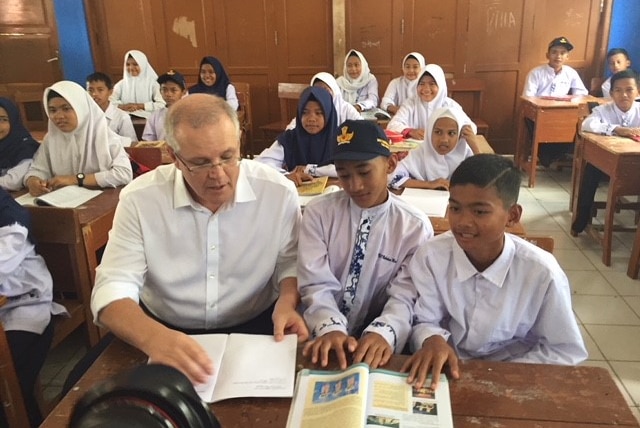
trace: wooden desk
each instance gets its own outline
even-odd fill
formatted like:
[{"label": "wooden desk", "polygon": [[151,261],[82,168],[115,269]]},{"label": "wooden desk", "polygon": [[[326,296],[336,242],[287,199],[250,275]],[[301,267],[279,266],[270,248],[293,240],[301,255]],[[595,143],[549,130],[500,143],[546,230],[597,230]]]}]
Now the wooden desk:
[{"label": "wooden desk", "polygon": [[[89,225],[96,227],[103,227],[110,228],[119,198],[120,188],[104,190],[101,194],[77,208],[60,208],[36,206],[27,206],[32,218],[33,231],[37,241],[38,251],[45,259],[54,279],[54,292],[59,293],[66,293],[75,294],[74,298],[69,301],[78,312],[72,312],[72,317],[77,317],[77,323],[67,324],[72,330],[84,322],[88,332],[88,340],[91,347],[99,341],[99,330],[93,323],[90,307],[90,297],[93,282],[85,249],[83,234],[83,228]],[[71,331],[56,331],[55,344]]]},{"label": "wooden desk", "polygon": [[[588,115],[587,102],[600,100],[590,96],[579,97],[577,102],[548,100],[537,97],[521,96],[521,100],[517,124],[518,129],[515,152],[515,164],[529,175],[528,187],[534,187],[538,157],[539,143],[568,143],[574,141],[578,119]],[[529,138],[527,126],[527,118],[533,122],[533,134],[531,138],[531,146],[529,146]],[[531,156],[529,161],[529,151]]]},{"label": "wooden desk", "polygon": [[[599,427],[635,427],[639,426],[620,392],[606,369],[595,367],[574,367],[477,361],[468,361],[461,365],[461,379],[450,382],[453,421],[456,428],[497,427],[509,428],[544,427],[570,428]],[[66,427],[74,405],[92,386],[117,373],[146,362],[146,355],[116,339],[96,361],[69,393],[54,409],[41,426],[45,428]],[[291,399],[283,398],[247,398],[227,400],[210,405],[224,428],[285,427]],[[388,368],[398,370],[406,357],[395,355],[390,362]],[[299,352],[297,370],[308,365]]]},{"label": "wooden desk", "polygon": [[588,162],[610,177],[606,204],[602,242],[603,249],[602,260],[607,267],[611,265],[611,253],[613,226],[613,219],[617,197],[628,195],[636,195],[640,193],[640,144],[630,139],[610,136],[603,136],[585,132],[581,132],[577,142],[574,159],[575,178],[572,190],[572,223],[576,219],[578,207],[577,201],[585,167]]}]

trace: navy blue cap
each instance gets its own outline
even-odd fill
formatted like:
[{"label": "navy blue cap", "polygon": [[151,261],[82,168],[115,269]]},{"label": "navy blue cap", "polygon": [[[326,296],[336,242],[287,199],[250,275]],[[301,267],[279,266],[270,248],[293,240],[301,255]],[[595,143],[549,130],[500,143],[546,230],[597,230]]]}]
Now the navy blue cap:
[{"label": "navy blue cap", "polygon": [[339,133],[337,137],[337,145],[334,150],[333,156],[333,160],[369,160],[379,156],[389,157],[391,154],[388,138],[382,129],[376,123],[366,120],[347,120],[339,126]]},{"label": "navy blue cap", "polygon": [[573,50],[573,46],[568,40],[566,37],[562,36],[563,37],[558,37],[552,40],[549,44],[548,48],[550,49],[551,47],[558,46],[562,46],[566,48],[569,51]]},{"label": "navy blue cap", "polygon": [[186,89],[186,82],[184,76],[180,73],[172,69],[166,73],[158,77],[157,82],[160,84],[166,83],[168,81],[172,81],[180,86],[183,90]]}]

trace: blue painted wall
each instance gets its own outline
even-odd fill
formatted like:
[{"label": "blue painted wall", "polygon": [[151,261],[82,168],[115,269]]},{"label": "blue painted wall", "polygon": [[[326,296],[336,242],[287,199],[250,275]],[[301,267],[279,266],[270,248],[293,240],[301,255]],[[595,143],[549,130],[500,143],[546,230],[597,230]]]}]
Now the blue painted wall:
[{"label": "blue painted wall", "polygon": [[[610,30],[610,34],[608,48],[624,48],[629,52],[633,69],[640,72],[640,38],[637,34],[640,27],[640,2],[637,0],[614,0],[612,14],[612,20]],[[606,66],[607,76],[611,74]]]},{"label": "blue painted wall", "polygon": [[54,0],[54,6],[56,18],[60,49],[59,55],[64,79],[74,81],[84,86],[86,76],[94,71],[93,57],[89,37],[83,0]]}]

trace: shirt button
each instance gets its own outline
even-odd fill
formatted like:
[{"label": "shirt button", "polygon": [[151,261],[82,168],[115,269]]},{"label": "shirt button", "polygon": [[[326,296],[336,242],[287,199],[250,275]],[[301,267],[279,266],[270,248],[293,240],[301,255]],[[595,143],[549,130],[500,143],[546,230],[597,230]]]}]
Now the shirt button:
[{"label": "shirt button", "polygon": [[216,246],[214,245],[213,246],[212,245],[210,249],[212,250],[215,250],[216,248]]},{"label": "shirt button", "polygon": [[210,274],[209,277],[211,279],[215,278],[215,275],[214,274]]}]

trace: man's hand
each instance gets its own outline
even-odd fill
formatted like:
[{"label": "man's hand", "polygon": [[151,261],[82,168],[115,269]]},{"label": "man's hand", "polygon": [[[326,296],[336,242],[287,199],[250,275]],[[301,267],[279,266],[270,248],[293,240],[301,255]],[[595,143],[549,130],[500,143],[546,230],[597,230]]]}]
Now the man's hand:
[{"label": "man's hand", "polygon": [[33,196],[40,196],[51,191],[51,190],[48,186],[47,181],[34,176],[30,176],[26,184],[30,194]]},{"label": "man's hand", "polygon": [[303,350],[303,355],[306,357],[310,356],[312,364],[317,364],[320,360],[320,366],[325,367],[328,365],[329,353],[332,349],[336,354],[340,369],[346,369],[347,365],[347,359],[345,349],[351,353],[355,351],[358,345],[357,341],[353,336],[348,336],[344,333],[339,331],[332,331],[306,344]]},{"label": "man's hand", "polygon": [[458,358],[453,349],[445,340],[441,335],[434,335],[425,340],[421,349],[415,352],[403,365],[400,371],[403,372],[409,371],[407,382],[414,385],[418,388],[422,387],[425,381],[430,368],[431,370],[432,380],[430,388],[434,390],[437,388],[440,374],[445,364],[449,364],[452,377],[455,379],[459,378]]},{"label": "man's hand", "polygon": [[295,183],[296,187],[300,186],[304,181],[310,181],[314,178],[312,176],[304,172],[305,168],[304,166],[297,166],[285,176]]},{"label": "man's hand", "polygon": [[71,185],[74,185],[78,183],[76,176],[72,175],[65,175],[63,176],[56,176],[49,180],[47,184],[48,188],[54,190]]},{"label": "man's hand", "polygon": [[355,353],[353,359],[354,363],[364,362],[374,369],[384,365],[388,362],[393,353],[393,349],[381,335],[372,332],[370,333],[365,333],[360,339]]},{"label": "man's hand", "polygon": [[276,341],[278,342],[284,339],[284,334],[296,334],[299,343],[307,340],[309,336],[309,331],[303,318],[296,310],[295,306],[280,301],[280,298],[276,303],[272,316],[274,327],[274,336]]},{"label": "man's hand", "polygon": [[171,329],[167,329],[165,334],[149,337],[147,341],[141,346],[141,350],[149,356],[151,362],[163,364],[171,366],[179,370],[189,378],[193,383],[206,383],[214,371],[213,363],[209,358],[206,352],[194,339],[183,333]]}]

